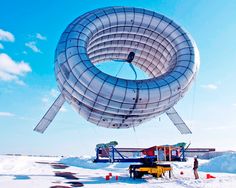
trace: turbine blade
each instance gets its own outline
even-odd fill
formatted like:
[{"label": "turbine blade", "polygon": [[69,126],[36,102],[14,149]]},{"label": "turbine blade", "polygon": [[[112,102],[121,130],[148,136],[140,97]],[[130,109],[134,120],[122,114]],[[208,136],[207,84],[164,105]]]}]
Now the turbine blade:
[{"label": "turbine blade", "polygon": [[41,133],[43,133],[47,128],[52,121],[55,117],[58,112],[64,103],[65,101],[65,100],[61,93],[48,110],[40,121],[34,129],[34,131]]},{"label": "turbine blade", "polygon": [[169,118],[180,132],[182,134],[192,134],[191,130],[188,127],[176,111],[173,107],[171,108],[170,109],[166,111],[166,113]]}]

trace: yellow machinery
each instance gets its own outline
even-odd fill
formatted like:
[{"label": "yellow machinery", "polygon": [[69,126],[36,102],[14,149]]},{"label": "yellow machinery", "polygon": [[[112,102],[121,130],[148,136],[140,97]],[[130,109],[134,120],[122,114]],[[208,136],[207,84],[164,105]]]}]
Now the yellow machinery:
[{"label": "yellow machinery", "polygon": [[142,178],[143,175],[148,174],[149,174],[157,178],[162,177],[164,176],[166,172],[169,172],[169,178],[171,178],[171,173],[172,169],[170,165],[171,164],[160,164],[154,163],[152,164],[146,164],[134,165],[130,165],[129,169],[130,177],[134,178],[134,179],[138,178]]}]

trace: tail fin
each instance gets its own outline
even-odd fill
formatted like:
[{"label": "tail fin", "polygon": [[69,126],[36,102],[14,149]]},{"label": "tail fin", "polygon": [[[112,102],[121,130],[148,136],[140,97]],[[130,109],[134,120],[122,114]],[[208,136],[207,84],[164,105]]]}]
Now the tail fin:
[{"label": "tail fin", "polygon": [[166,113],[169,118],[177,128],[180,132],[182,134],[192,134],[191,130],[190,130],[186,124],[179,115],[173,107],[171,108],[170,109],[166,111]]},{"label": "tail fin", "polygon": [[65,101],[65,100],[61,93],[48,110],[40,121],[34,129],[34,131],[41,133],[43,133],[47,128],[52,121],[55,117],[58,112],[64,103]]}]

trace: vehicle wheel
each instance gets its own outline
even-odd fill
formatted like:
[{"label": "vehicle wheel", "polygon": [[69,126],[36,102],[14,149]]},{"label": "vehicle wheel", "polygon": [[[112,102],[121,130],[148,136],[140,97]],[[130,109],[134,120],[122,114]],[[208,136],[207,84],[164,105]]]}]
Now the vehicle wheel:
[{"label": "vehicle wheel", "polygon": [[135,171],[133,175],[134,175],[134,178],[141,179],[143,175],[143,173],[136,171]]}]

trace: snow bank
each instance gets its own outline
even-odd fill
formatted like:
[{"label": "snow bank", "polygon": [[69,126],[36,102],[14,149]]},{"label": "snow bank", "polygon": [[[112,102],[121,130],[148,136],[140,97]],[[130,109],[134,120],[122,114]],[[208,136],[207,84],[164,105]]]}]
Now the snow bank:
[{"label": "snow bank", "polygon": [[[113,170],[120,171],[118,170],[128,169],[129,165],[133,163],[93,163],[94,158],[89,156],[82,156],[80,157],[72,157],[62,158],[59,162],[69,166],[73,166],[88,169],[100,169],[109,170]],[[137,164],[136,162],[135,164]]]},{"label": "snow bank", "polygon": [[209,172],[215,172],[232,173],[236,173],[236,153],[229,153],[231,154],[227,154],[217,157],[216,157],[210,160],[209,162],[202,165],[199,168],[200,171]]},{"label": "snow bank", "polygon": [[208,152],[202,155],[198,156],[200,159],[207,159],[207,160],[220,156],[228,154],[231,154],[235,152],[231,151],[223,151],[217,152],[213,151],[215,152]]},{"label": "snow bank", "polygon": [[[69,186],[68,182],[69,180],[55,175],[56,170],[49,165],[59,161],[68,164],[75,166],[83,167],[81,168],[70,167],[67,169],[58,171],[75,173],[79,180],[77,180],[89,188],[108,188],[112,187],[121,188],[167,188],[232,188],[236,187],[236,174],[229,174],[225,173],[211,174],[217,178],[213,179],[206,179],[206,172],[199,172],[200,179],[195,181],[192,170],[193,158],[189,158],[188,162],[173,162],[173,178],[169,179],[168,177],[156,179],[146,175],[142,180],[130,179],[128,169],[129,163],[93,163],[93,157],[77,157],[63,158],[55,157],[57,158],[46,157],[14,156],[0,156],[0,188],[28,188],[37,187],[37,188]],[[233,162],[230,164],[226,164],[227,167],[231,166],[235,166],[234,162],[236,153],[219,159],[220,163],[216,161],[216,164],[221,163],[221,161]],[[105,180],[105,176],[112,171],[113,177],[108,181]],[[199,160],[199,165],[209,161],[207,160]],[[118,181],[116,181],[114,176],[119,176]],[[213,159],[208,163],[214,163]],[[181,176],[181,171],[185,172]],[[212,169],[210,166],[208,169]]]},{"label": "snow bank", "polygon": [[82,168],[91,169],[99,169],[108,167],[111,164],[107,163],[93,163],[94,158],[92,157],[87,156],[84,156],[80,157],[74,157],[62,158],[59,162],[69,166],[73,166]]},{"label": "snow bank", "polygon": [[[27,174],[34,174],[35,172],[35,168],[39,168],[36,174],[39,175],[39,174],[43,174],[49,169],[51,169],[51,166],[47,165],[49,166],[44,165],[45,168],[40,168],[38,167],[42,166],[38,163],[36,162],[42,162],[46,161],[49,162],[56,161],[60,158],[56,157],[38,157],[20,156],[10,156],[0,155],[0,175],[3,174],[9,174],[10,171],[12,175]],[[20,178],[15,178],[18,179]]]}]

